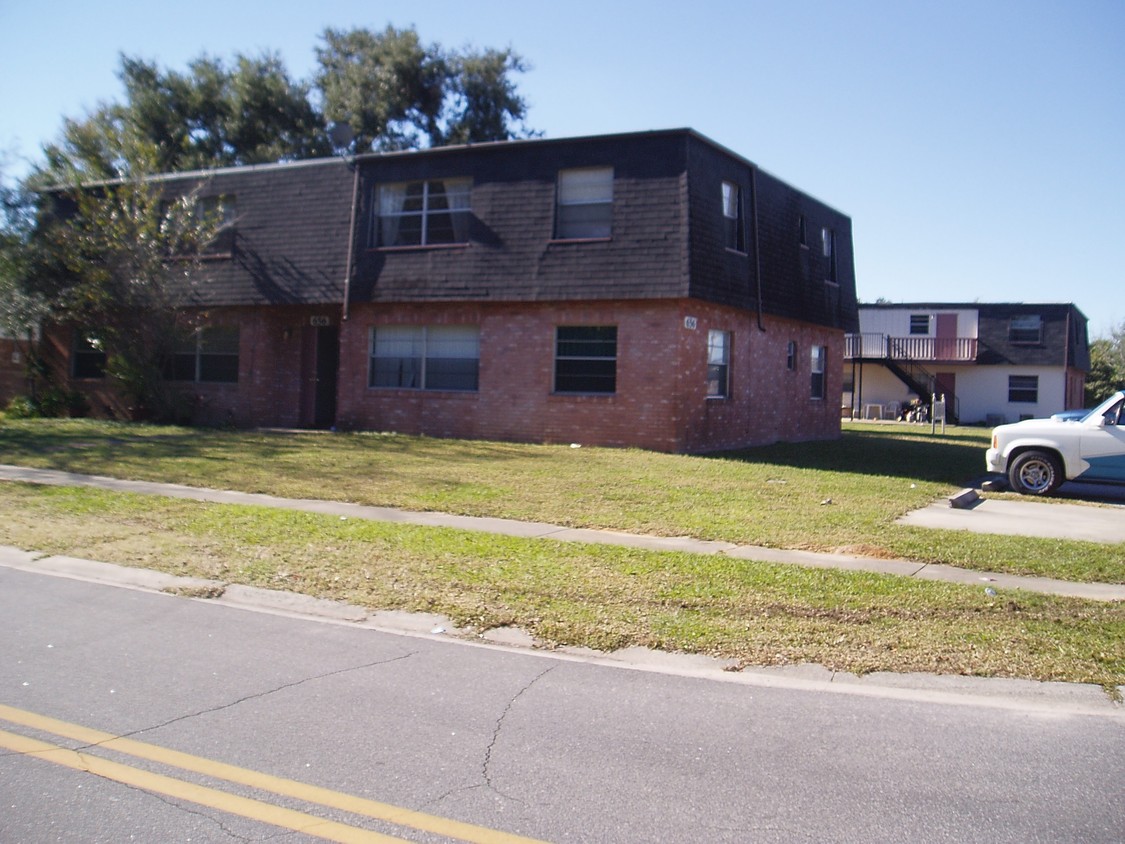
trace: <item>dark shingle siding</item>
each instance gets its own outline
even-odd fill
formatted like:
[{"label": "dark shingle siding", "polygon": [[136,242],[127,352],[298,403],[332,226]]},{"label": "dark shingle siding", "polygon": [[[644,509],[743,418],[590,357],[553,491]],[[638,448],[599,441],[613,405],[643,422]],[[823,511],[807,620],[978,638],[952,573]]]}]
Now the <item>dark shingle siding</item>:
[{"label": "dark shingle siding", "polygon": [[344,295],[353,177],[344,159],[329,159],[297,165],[217,170],[208,174],[164,178],[169,195],[184,192],[198,186],[200,196],[234,195],[237,209],[232,257],[206,261],[201,279],[193,288],[194,303],[206,306],[229,305],[342,303]]},{"label": "dark shingle siding", "polygon": [[[1088,320],[1081,310],[1071,303],[903,302],[864,304],[864,309],[879,310],[912,310],[920,312],[976,311],[978,315],[978,365],[1068,366],[1082,370],[1089,370]],[[1012,316],[1037,315],[1042,318],[1042,342],[1034,344],[1013,344],[1008,337]]]},{"label": "dark shingle siding", "polygon": [[[1035,366],[1074,366],[1081,369],[1089,369],[1088,349],[1085,340],[1085,318],[1072,305],[1046,304],[982,304],[977,306],[979,314],[978,335],[978,363]],[[1015,344],[1010,341],[1009,332],[1012,316],[1037,315],[1042,319],[1041,342],[1033,344]],[[1081,331],[1075,324],[1076,320],[1081,322]]]},{"label": "dark shingle siding", "polygon": [[[363,160],[364,231],[369,230],[373,191],[381,183],[471,176],[473,224],[469,245],[415,250],[365,250],[356,279],[355,294],[357,301],[459,300],[483,297],[497,301],[537,301],[587,299],[676,297],[686,295],[681,185],[683,179],[682,140],[657,134],[572,142],[534,142],[441,150]],[[607,166],[614,168],[614,209],[612,238],[596,242],[554,242],[556,176],[561,169]]]},{"label": "dark shingle siding", "polygon": [[[206,175],[204,194],[234,194],[239,211],[232,259],[208,261],[205,280],[196,290],[200,305],[229,305],[341,303],[345,294],[353,173],[359,171],[353,273],[350,288],[352,302],[621,300],[691,298],[752,310],[823,325],[854,331],[856,314],[850,219],[688,129],[589,138],[495,143],[267,167],[220,170]],[[403,250],[376,249],[369,243],[375,191],[378,184],[459,177],[472,178],[472,220],[468,244]],[[554,241],[556,182],[560,169],[602,166],[614,168],[613,236],[603,241]],[[742,188],[746,253],[725,249],[720,186],[727,179]],[[837,233],[838,285],[828,285],[819,242],[822,225]],[[801,249],[796,238],[801,214],[808,220],[809,248]],[[192,184],[200,175],[165,177],[172,190]]]}]

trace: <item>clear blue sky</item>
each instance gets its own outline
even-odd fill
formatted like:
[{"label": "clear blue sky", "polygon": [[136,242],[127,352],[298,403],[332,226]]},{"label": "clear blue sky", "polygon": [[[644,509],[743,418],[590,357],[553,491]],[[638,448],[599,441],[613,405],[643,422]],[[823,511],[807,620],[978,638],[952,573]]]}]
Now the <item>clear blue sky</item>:
[{"label": "clear blue sky", "polygon": [[310,78],[319,34],[326,28],[415,26],[423,40],[448,46],[512,47],[533,65],[516,83],[530,105],[529,124],[550,138],[686,126],[693,128],[852,217],[858,289],[862,301],[1074,301],[1089,318],[1093,337],[1125,319],[1125,0],[800,0],[697,0],[683,3],[571,0],[565,3],[422,0],[277,0],[267,3],[145,0],[0,0],[0,148],[8,177],[21,174],[44,142],[58,135],[63,115],[79,117],[102,101],[122,97],[116,74],[121,51],[179,69],[203,51],[227,59],[237,52],[278,51],[295,78]]}]

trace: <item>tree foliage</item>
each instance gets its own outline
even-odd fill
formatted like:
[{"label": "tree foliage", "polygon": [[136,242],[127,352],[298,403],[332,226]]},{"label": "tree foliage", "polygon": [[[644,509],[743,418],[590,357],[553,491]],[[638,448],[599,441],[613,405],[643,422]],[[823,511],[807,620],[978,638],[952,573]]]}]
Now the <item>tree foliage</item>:
[{"label": "tree foliage", "polygon": [[[447,49],[423,42],[415,29],[389,26],[382,31],[325,29],[315,50],[318,68],[309,82],[293,80],[278,54],[236,55],[230,63],[203,53],[180,72],[138,57],[121,55],[118,74],[125,92],[123,101],[103,103],[83,118],[65,118],[58,140],[46,146],[35,184],[62,184],[76,172],[86,181],[125,178],[138,171],[168,172],[303,159],[336,153],[353,153],[511,139],[535,134],[524,125],[528,108],[512,78],[528,69],[524,60],[510,49]],[[343,127],[344,132],[330,132],[328,126]]]},{"label": "tree foliage", "polygon": [[342,30],[326,29],[322,35],[324,46],[316,49],[319,68],[314,81],[322,96],[325,117],[329,122],[348,125],[354,135],[349,148],[361,152],[377,149],[404,149],[420,146],[421,133],[433,139],[437,130],[447,83],[448,67],[439,49],[423,45],[414,29],[397,30],[389,25],[381,34],[364,29]]},{"label": "tree foliage", "polygon": [[47,297],[27,285],[31,256],[29,246],[34,229],[34,206],[32,196],[21,187],[10,187],[5,185],[0,171],[0,336],[11,337],[23,357],[30,372],[36,363],[34,337],[38,332],[41,321],[50,312]]},{"label": "tree foliage", "polygon": [[1099,403],[1117,391],[1125,388],[1125,321],[1123,323],[1111,331],[1109,337],[1096,339],[1090,345],[1091,368],[1087,376],[1085,386],[1085,399],[1087,408]]},{"label": "tree foliage", "polygon": [[[278,54],[236,55],[230,63],[203,53],[180,72],[141,58],[121,55],[119,72],[124,100],[103,103],[84,117],[65,119],[58,139],[44,148],[44,160],[12,197],[0,229],[0,313],[6,327],[34,325],[44,316],[80,327],[88,340],[107,351],[107,371],[133,403],[159,416],[173,416],[176,397],[160,371],[181,324],[185,294],[199,277],[199,254],[221,221],[200,214],[192,196],[168,205],[150,174],[293,160],[322,156],[509,139],[533,134],[523,126],[527,108],[511,79],[527,67],[512,50],[449,50],[422,41],[414,28],[324,30],[316,54],[318,68],[311,81],[293,80]],[[40,196],[39,217],[27,213],[32,204],[14,202],[15,194]]]},{"label": "tree foliage", "polygon": [[126,95],[125,103],[104,104],[83,120],[66,119],[59,140],[45,148],[45,175],[38,181],[61,183],[75,171],[87,179],[121,178],[140,168],[162,172],[299,159],[328,154],[330,150],[320,114],[310,103],[308,86],[292,81],[278,55],[264,54],[253,58],[239,54],[229,68],[222,60],[204,55],[191,62],[186,73],[162,69],[154,63],[122,55],[119,73]]},{"label": "tree foliage", "polygon": [[167,201],[159,184],[138,175],[129,180],[91,186],[79,184],[51,192],[27,249],[22,285],[48,304],[50,319],[72,325],[92,347],[106,351],[106,376],[117,384],[131,406],[159,420],[177,417],[180,397],[175,386],[164,378],[164,366],[186,329],[180,311],[198,280],[202,257],[221,226],[222,210],[203,211],[194,192]]}]

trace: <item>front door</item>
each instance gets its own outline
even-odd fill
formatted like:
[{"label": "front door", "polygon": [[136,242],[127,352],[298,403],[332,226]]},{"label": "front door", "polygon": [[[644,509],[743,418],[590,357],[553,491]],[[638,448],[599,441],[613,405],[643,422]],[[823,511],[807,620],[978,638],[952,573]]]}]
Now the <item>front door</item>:
[{"label": "front door", "polygon": [[935,334],[936,339],[935,350],[935,360],[957,360],[957,329],[958,317],[957,313],[938,313],[936,317]]},{"label": "front door", "polygon": [[955,398],[955,388],[956,374],[952,372],[936,372],[935,377],[934,397],[940,399],[943,395],[945,399],[945,419],[951,422],[955,422],[957,418]]},{"label": "front door", "polygon": [[317,428],[332,428],[336,420],[337,377],[339,358],[339,331],[337,327],[317,327],[316,331],[314,417],[313,426]]}]

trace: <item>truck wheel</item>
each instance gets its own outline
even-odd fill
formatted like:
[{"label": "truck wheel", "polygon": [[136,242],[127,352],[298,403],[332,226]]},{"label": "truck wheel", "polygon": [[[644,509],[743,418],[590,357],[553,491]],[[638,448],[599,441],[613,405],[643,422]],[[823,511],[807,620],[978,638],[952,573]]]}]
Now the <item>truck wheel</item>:
[{"label": "truck wheel", "polygon": [[1058,459],[1052,454],[1040,451],[1027,451],[1018,455],[1009,466],[1008,477],[1011,488],[1022,494],[1043,496],[1054,492],[1064,480],[1062,469]]}]

